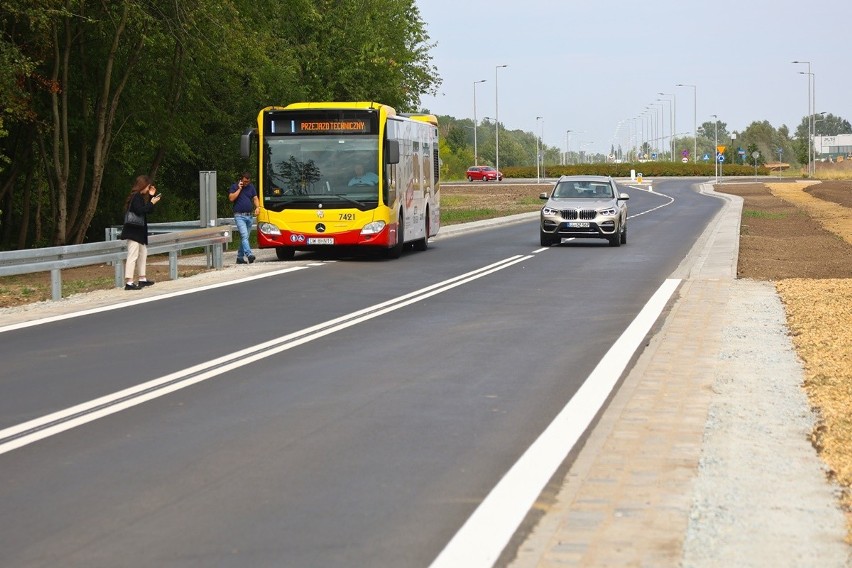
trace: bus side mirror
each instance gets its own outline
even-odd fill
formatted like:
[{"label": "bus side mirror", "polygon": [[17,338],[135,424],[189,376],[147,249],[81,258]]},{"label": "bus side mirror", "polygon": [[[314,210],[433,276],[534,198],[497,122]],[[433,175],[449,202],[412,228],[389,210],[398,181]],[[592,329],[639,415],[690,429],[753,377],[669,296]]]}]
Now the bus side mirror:
[{"label": "bus side mirror", "polygon": [[241,137],[240,149],[240,153],[242,158],[249,158],[251,153],[251,145],[252,139],[255,133],[255,129],[248,129]]},{"label": "bus side mirror", "polygon": [[400,156],[399,143],[397,140],[387,140],[385,150],[385,160],[387,164],[398,164],[400,160]]}]

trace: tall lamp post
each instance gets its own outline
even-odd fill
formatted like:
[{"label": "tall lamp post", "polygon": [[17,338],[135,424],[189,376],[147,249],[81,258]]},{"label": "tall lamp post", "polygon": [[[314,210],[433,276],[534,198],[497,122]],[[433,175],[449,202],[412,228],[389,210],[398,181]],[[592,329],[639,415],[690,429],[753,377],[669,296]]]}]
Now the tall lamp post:
[{"label": "tall lamp post", "polygon": [[570,133],[573,131],[569,129],[570,130],[566,130],[566,151],[565,156],[564,165],[568,165],[569,161],[570,147]]},{"label": "tall lamp post", "polygon": [[659,95],[664,96],[672,96],[670,109],[671,109],[670,121],[671,143],[671,160],[675,162],[675,143],[676,121],[676,96],[672,92],[672,94],[660,92]]},{"label": "tall lamp post", "polygon": [[809,170],[811,174],[815,174],[815,143],[816,129],[815,106],[815,74],[811,72],[798,72],[801,74],[805,74],[809,76],[809,161]]},{"label": "tall lamp post", "polygon": [[808,106],[807,110],[808,122],[808,159],[807,170],[809,176],[811,173],[811,139],[813,127],[812,119],[813,115],[812,97],[811,82],[813,75],[811,72],[811,61],[800,61],[796,60],[791,63],[796,64],[806,64],[808,67],[808,72],[800,72],[798,73],[808,75]]},{"label": "tall lamp post", "polygon": [[714,160],[714,172],[715,178],[717,185],[719,182],[719,170],[718,145],[718,119],[716,114],[711,115],[714,119],[714,146],[713,150]]},{"label": "tall lamp post", "polygon": [[[651,135],[650,142],[651,140],[651,148],[652,154],[655,153],[655,150],[657,142],[657,134],[658,112],[658,108],[652,104],[646,107],[646,111],[649,111],[649,132]],[[654,113],[652,117],[650,113]]]},{"label": "tall lamp post", "polygon": [[[821,112],[814,114],[814,138],[813,136],[814,144],[813,150],[814,154],[814,167],[815,165],[815,158],[818,152],[817,151],[816,142],[817,130],[816,126],[818,122],[826,121],[825,117],[826,111]],[[822,139],[822,134],[821,136],[820,145],[820,149],[819,153],[822,153],[823,146]],[[821,118],[816,118],[818,116]]]},{"label": "tall lamp post", "polygon": [[495,133],[495,167],[498,173],[498,179],[500,170],[499,167],[499,108],[498,85],[498,72],[500,68],[505,68],[509,65],[505,64],[495,66],[495,126],[496,124]]},{"label": "tall lamp post", "polygon": [[474,165],[478,165],[478,157],[477,134],[477,128],[478,126],[476,112],[476,86],[477,84],[486,82],[486,80],[481,80],[473,82],[473,108],[474,130]]},{"label": "tall lamp post", "polygon": [[689,87],[693,88],[694,92],[694,126],[693,131],[694,143],[693,162],[695,163],[697,160],[697,86],[688,84],[676,84],[675,87]]},{"label": "tall lamp post", "polygon": [[543,131],[543,126],[544,122],[543,117],[537,117],[537,121],[539,119],[541,120],[540,129],[540,133],[539,137],[541,150],[540,152],[541,156],[536,158],[541,161],[541,173],[542,177],[546,178],[546,173],[544,161],[544,154]]},{"label": "tall lamp post", "polygon": [[[537,183],[541,183],[540,164],[540,137],[536,137],[536,155],[537,177]],[[540,116],[536,116],[536,123],[543,118]]]},{"label": "tall lamp post", "polygon": [[659,110],[658,117],[659,122],[658,125],[658,131],[657,135],[659,140],[660,152],[663,158],[665,154],[664,147],[665,149],[664,140],[665,137],[664,132],[664,118],[665,108],[663,103],[668,103],[669,101],[662,99],[658,99],[652,104],[654,108]]}]

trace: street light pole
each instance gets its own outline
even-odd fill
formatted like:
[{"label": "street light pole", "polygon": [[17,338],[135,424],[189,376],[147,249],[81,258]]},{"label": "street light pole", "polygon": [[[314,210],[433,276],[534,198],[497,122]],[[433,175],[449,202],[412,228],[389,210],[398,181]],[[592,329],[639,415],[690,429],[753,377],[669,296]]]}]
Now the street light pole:
[{"label": "street light pole", "polygon": [[673,94],[664,93],[660,92],[659,95],[668,96],[672,96],[671,105],[670,125],[671,139],[671,160],[675,162],[675,144],[676,122],[676,95],[672,93]]},{"label": "street light pole", "polygon": [[697,160],[697,86],[688,84],[677,84],[676,87],[689,87],[693,88],[694,92],[694,130],[693,128],[694,143],[693,162],[695,163]]},{"label": "street light pole", "polygon": [[716,114],[711,115],[714,119],[714,146],[713,150],[714,160],[714,172],[715,178],[717,185],[719,182],[719,161],[717,153],[718,153],[718,119]]},{"label": "street light pole", "polygon": [[495,167],[497,171],[498,181],[500,173],[499,164],[499,108],[498,85],[498,72],[500,68],[506,68],[508,64],[495,66],[495,126],[496,124],[495,133]]},{"label": "street light pole", "polygon": [[486,80],[473,81],[473,108],[474,130],[474,165],[478,165],[478,157],[477,134],[477,128],[478,128],[476,112],[476,86],[477,84],[486,82]]},{"label": "street light pole", "polygon": [[541,153],[540,159],[541,161],[541,167],[542,177],[546,179],[546,173],[544,159],[545,147],[543,141],[543,128],[544,122],[543,117],[538,117],[541,119],[540,132],[539,141],[540,139]]},{"label": "street light pole", "polygon": [[[813,150],[814,154],[814,165],[815,163],[815,156],[817,155],[816,140],[816,131],[817,129],[816,124],[826,120],[824,115],[828,112],[824,111],[819,113],[815,113],[814,126],[814,146]],[[820,154],[822,153],[823,143],[821,134],[820,147]],[[816,116],[820,116],[822,118],[817,119]]]},{"label": "street light pole", "polygon": [[570,133],[573,131],[569,129],[570,130],[566,130],[566,151],[565,156],[564,165],[568,165],[569,161],[570,147]]},{"label": "street light pole", "polygon": [[660,105],[660,130],[659,132],[661,149],[665,147],[664,142],[665,135],[664,122],[664,116],[666,109],[663,105],[663,103],[669,104],[668,110],[670,115],[671,108],[669,100],[665,99],[656,99],[655,105],[658,104]]},{"label": "street light pole", "polygon": [[[540,166],[540,137],[536,136],[536,155],[537,177],[537,183],[541,183]],[[536,117],[536,122],[542,119],[541,115]]]},{"label": "street light pole", "polygon": [[811,78],[813,75],[811,72],[811,61],[800,61],[796,60],[791,63],[796,64],[806,64],[808,67],[808,72],[800,72],[798,73],[808,75],[808,107],[807,111],[808,121],[808,159],[807,170],[809,177],[811,173],[811,138],[813,126],[812,123],[812,113],[811,84]]}]

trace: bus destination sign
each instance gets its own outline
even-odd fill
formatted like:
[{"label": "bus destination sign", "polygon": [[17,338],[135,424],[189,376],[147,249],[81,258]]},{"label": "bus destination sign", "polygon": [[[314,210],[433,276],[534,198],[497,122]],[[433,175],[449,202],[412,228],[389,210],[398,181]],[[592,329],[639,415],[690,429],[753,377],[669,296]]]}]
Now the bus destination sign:
[{"label": "bus destination sign", "polygon": [[378,134],[378,122],[374,113],[368,113],[363,111],[335,112],[309,111],[286,111],[270,113],[267,118],[267,132],[278,135],[353,135]]},{"label": "bus destination sign", "polygon": [[333,133],[370,133],[369,123],[363,120],[297,120],[297,132],[313,132],[318,133],[322,132]]}]

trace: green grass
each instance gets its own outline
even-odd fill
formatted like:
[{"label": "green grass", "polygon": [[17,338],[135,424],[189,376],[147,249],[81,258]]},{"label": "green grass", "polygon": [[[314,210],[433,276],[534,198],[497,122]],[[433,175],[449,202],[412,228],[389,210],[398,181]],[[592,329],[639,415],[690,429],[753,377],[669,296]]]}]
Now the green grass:
[{"label": "green grass", "polygon": [[516,202],[516,206],[527,208],[525,207],[530,207],[534,210],[540,209],[544,205],[545,201],[538,197],[523,197]]},{"label": "green grass", "polygon": [[104,277],[88,280],[71,280],[63,282],[62,291],[63,298],[79,293],[87,292],[98,289],[108,289],[114,286],[114,278]]},{"label": "green grass", "polygon": [[448,225],[462,223],[484,219],[495,218],[503,214],[495,209],[486,208],[474,209],[466,209],[444,210],[442,207],[441,216],[441,223]]},{"label": "green grass", "polygon": [[769,219],[773,220],[778,219],[784,219],[789,215],[786,213],[771,213],[762,211],[748,210],[744,210],[742,214],[743,218],[750,218]]}]

